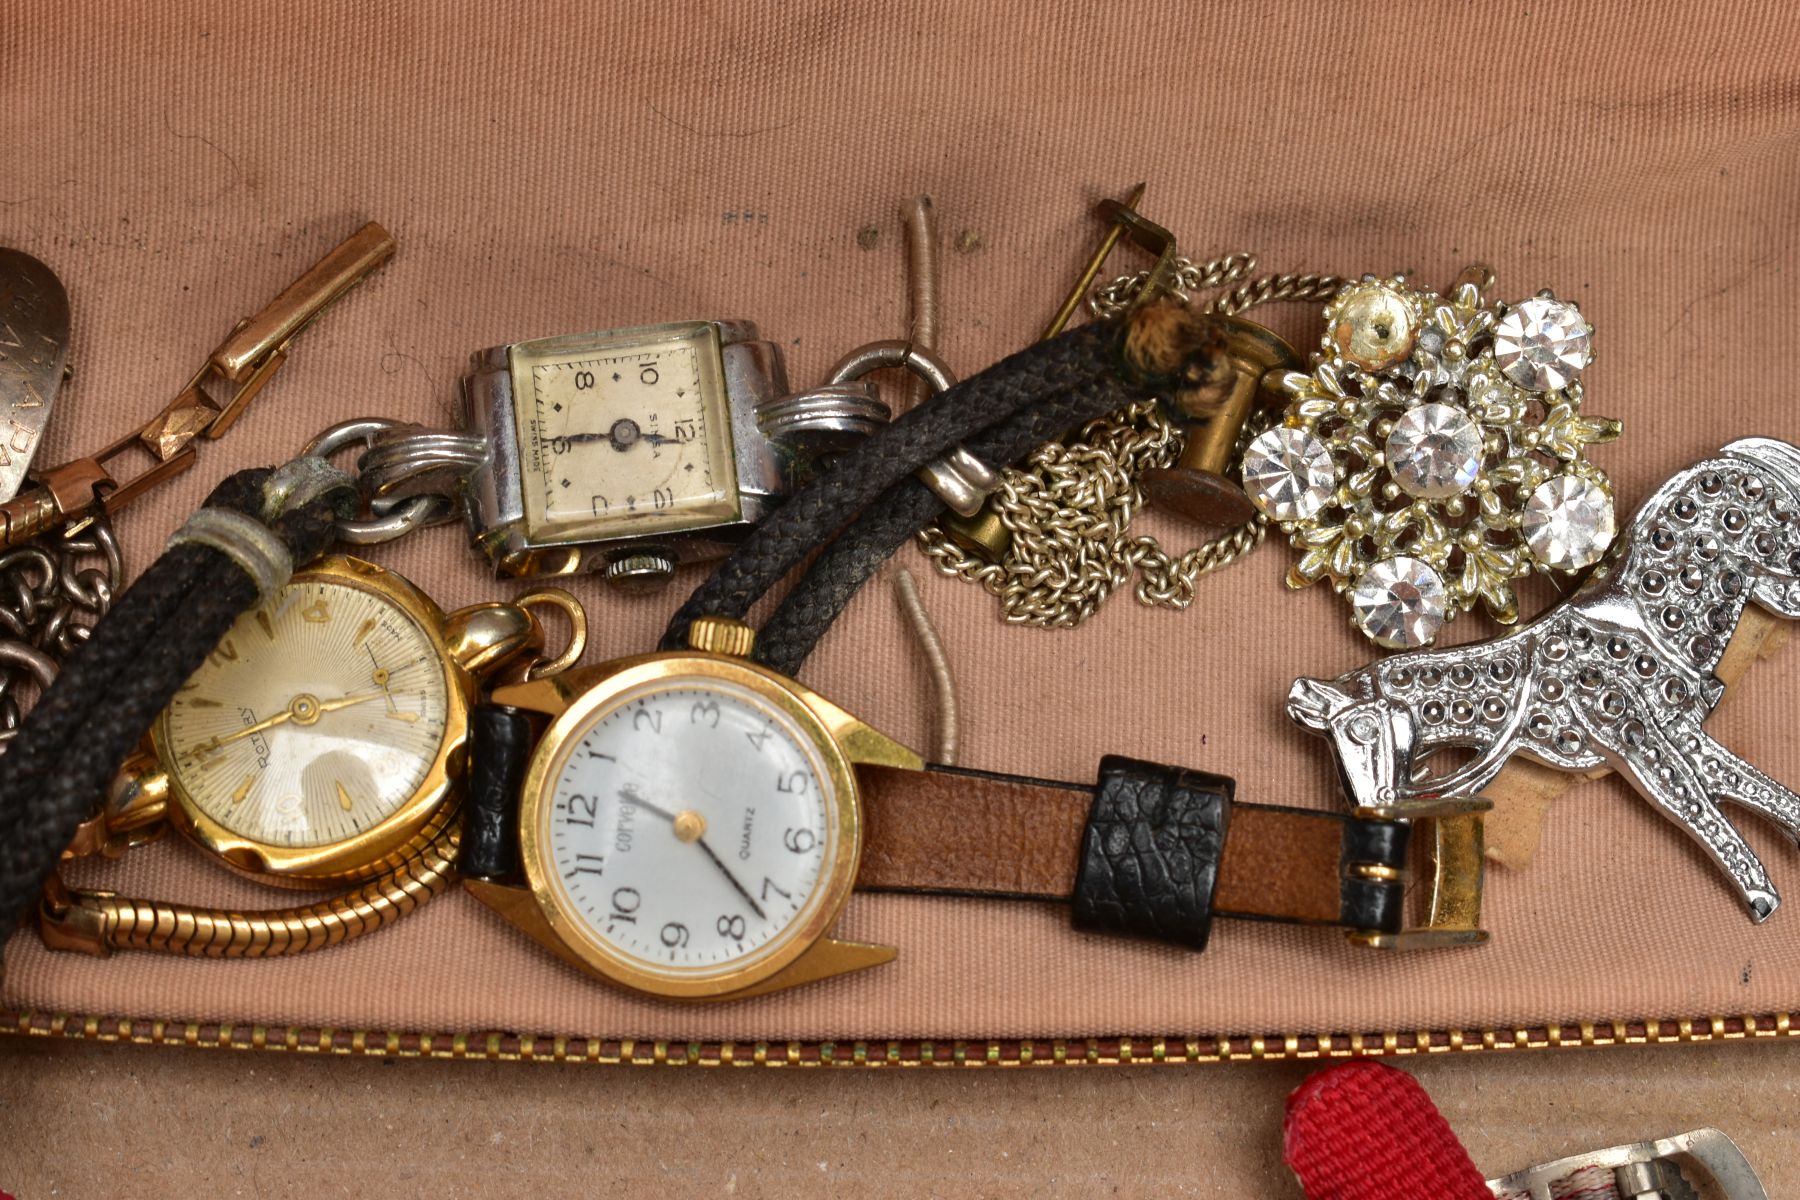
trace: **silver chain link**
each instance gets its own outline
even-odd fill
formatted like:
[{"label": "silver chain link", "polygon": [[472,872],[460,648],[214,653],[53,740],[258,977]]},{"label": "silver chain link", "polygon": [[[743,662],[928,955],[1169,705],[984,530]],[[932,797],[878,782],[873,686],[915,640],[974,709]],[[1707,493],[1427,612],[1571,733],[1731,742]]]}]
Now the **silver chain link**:
[{"label": "silver chain link", "polygon": [[[333,425],[310,440],[300,453],[327,459],[347,448],[362,447],[355,469],[360,507],[372,515],[336,522],[336,537],[344,543],[358,546],[377,545],[393,540],[417,529],[456,520],[458,509],[457,497],[440,491],[420,490],[443,480],[446,471],[459,480],[479,461],[484,448],[479,437],[455,431],[440,431],[388,418],[355,418]],[[381,484],[407,479],[427,481],[419,487],[387,494]]]},{"label": "silver chain link", "polygon": [[76,524],[71,532],[54,532],[0,554],[0,746],[14,738],[34,697],[41,694],[54,679],[67,655],[88,638],[94,625],[109,611],[123,570],[118,542],[106,515],[99,513]]},{"label": "silver chain link", "polygon": [[[939,573],[976,583],[1002,601],[1006,621],[1045,627],[1073,627],[1091,617],[1112,593],[1140,575],[1132,591],[1140,604],[1183,610],[1192,604],[1198,579],[1237,560],[1263,542],[1268,523],[1261,515],[1176,557],[1165,552],[1153,536],[1130,534],[1130,523],[1144,502],[1138,481],[1147,470],[1175,465],[1186,439],[1155,403],[1146,400],[1086,424],[1073,441],[1040,447],[1021,468],[1007,468],[991,500],[1012,540],[1002,562],[991,562],[966,550],[935,525],[919,533],[920,545]],[[1323,301],[1336,292],[1343,280],[1325,274],[1250,276],[1257,264],[1254,255],[1234,253],[1202,264],[1178,257],[1169,291],[1186,304],[1195,293],[1232,287],[1204,304],[1204,311],[1231,315],[1277,300]],[[1088,302],[1093,315],[1101,319],[1125,312],[1149,281],[1148,271],[1121,277],[1098,289]],[[1258,431],[1247,427],[1241,441]]]}]

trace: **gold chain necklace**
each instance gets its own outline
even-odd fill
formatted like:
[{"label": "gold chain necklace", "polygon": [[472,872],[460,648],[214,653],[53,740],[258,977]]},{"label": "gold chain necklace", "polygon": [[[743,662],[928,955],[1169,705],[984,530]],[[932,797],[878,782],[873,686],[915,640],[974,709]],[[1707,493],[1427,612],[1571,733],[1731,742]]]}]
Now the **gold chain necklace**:
[{"label": "gold chain necklace", "polygon": [[[1045,627],[1075,627],[1094,614],[1113,592],[1139,577],[1132,590],[1140,604],[1183,610],[1192,603],[1197,579],[1236,561],[1263,542],[1268,522],[1262,515],[1173,557],[1154,538],[1130,533],[1132,519],[1145,502],[1139,481],[1145,471],[1174,465],[1185,445],[1185,435],[1153,402],[1135,404],[1084,426],[1072,440],[1042,446],[1022,467],[1006,469],[990,501],[1011,538],[1004,556],[996,563],[969,551],[936,525],[919,533],[921,547],[939,572],[978,584],[1002,601],[1006,621]],[[1328,274],[1251,276],[1257,264],[1253,255],[1235,254],[1200,264],[1178,257],[1170,290],[1185,303],[1194,293],[1231,288],[1205,302],[1205,311],[1231,316],[1273,301],[1324,301],[1344,282]],[[1150,279],[1148,271],[1118,278],[1089,297],[1089,309],[1098,319],[1124,312]],[[1241,436],[1246,439],[1259,431],[1254,416]]]}]

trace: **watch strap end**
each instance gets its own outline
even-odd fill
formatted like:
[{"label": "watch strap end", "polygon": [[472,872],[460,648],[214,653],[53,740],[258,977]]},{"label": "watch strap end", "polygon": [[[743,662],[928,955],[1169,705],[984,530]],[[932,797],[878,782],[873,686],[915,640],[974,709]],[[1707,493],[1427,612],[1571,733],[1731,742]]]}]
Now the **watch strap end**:
[{"label": "watch strap end", "polygon": [[481,703],[471,710],[468,786],[460,860],[461,873],[468,878],[509,881],[520,873],[518,838],[518,805],[520,789],[532,747],[531,720],[523,710],[500,704]]}]

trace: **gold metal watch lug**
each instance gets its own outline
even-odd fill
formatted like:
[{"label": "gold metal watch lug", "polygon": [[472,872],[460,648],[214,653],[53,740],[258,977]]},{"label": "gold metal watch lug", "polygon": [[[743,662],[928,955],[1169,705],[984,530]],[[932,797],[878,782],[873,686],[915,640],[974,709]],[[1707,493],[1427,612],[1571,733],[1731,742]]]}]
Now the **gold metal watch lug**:
[{"label": "gold metal watch lug", "polygon": [[128,757],[111,784],[107,799],[108,826],[115,833],[134,832],[163,821],[167,813],[170,791],[170,778],[152,750],[145,748]]},{"label": "gold metal watch lug", "polygon": [[823,938],[785,969],[753,986],[717,998],[733,1001],[785,990],[829,978],[886,964],[898,955],[895,947]]},{"label": "gold metal watch lug", "polygon": [[840,707],[797,683],[792,683],[791,688],[807,706],[813,710],[852,763],[892,767],[897,769],[922,770],[925,764],[923,757],[915,751],[875,729]]},{"label": "gold metal watch lug", "polygon": [[106,814],[103,810],[80,823],[70,841],[61,852],[62,861],[99,855],[108,857],[109,841]]},{"label": "gold metal watch lug", "polygon": [[926,763],[920,754],[877,730],[852,718],[853,726],[837,734],[840,745],[851,762],[866,765],[884,766],[908,770],[923,770]]},{"label": "gold metal watch lug", "polygon": [[473,878],[464,878],[461,883],[467,892],[556,956],[587,975],[599,977],[596,971],[569,948],[546,919],[529,887]]},{"label": "gold metal watch lug", "polygon": [[548,945],[556,938],[542,915],[530,890],[522,886],[466,877],[461,881],[466,891],[509,921]]},{"label": "gold metal watch lug", "polygon": [[489,602],[458,609],[447,616],[443,631],[448,652],[458,664],[478,678],[491,675],[522,654],[540,651],[544,644],[543,630],[529,612],[515,605],[499,602]]},{"label": "gold metal watch lug", "polygon": [[61,856],[64,860],[97,855],[113,858],[123,855],[129,848],[155,840],[164,831],[169,799],[169,778],[153,751],[143,747],[128,757],[109,786],[107,799],[101,811],[82,823]]},{"label": "gold metal watch lug", "polygon": [[540,713],[550,717],[556,717],[566,710],[582,689],[579,685],[581,680],[590,676],[589,671],[580,671],[496,687],[490,694],[494,703]]}]

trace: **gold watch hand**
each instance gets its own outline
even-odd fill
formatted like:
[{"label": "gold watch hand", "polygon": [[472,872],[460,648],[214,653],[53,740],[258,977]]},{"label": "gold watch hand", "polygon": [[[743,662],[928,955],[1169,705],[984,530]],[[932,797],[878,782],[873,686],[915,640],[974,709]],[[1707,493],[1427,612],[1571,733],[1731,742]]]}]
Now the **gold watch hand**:
[{"label": "gold watch hand", "polygon": [[266,730],[292,719],[292,711],[285,709],[270,718],[225,735],[220,735],[190,747],[187,753],[194,756],[199,756],[217,750],[225,745]]},{"label": "gold watch hand", "polygon": [[[316,709],[317,713],[322,714],[370,701],[383,694],[382,692],[357,693],[332,701],[317,702]],[[303,724],[312,722],[303,720]],[[296,719],[300,719],[296,714]]]},{"label": "gold watch hand", "polygon": [[224,735],[216,736],[189,749],[190,755],[200,755],[214,751],[226,745],[290,721],[295,721],[307,725],[313,724],[323,714],[371,700],[383,693],[371,692],[351,695],[335,700],[321,702],[309,694],[301,694],[294,697],[284,709],[269,718]]}]

